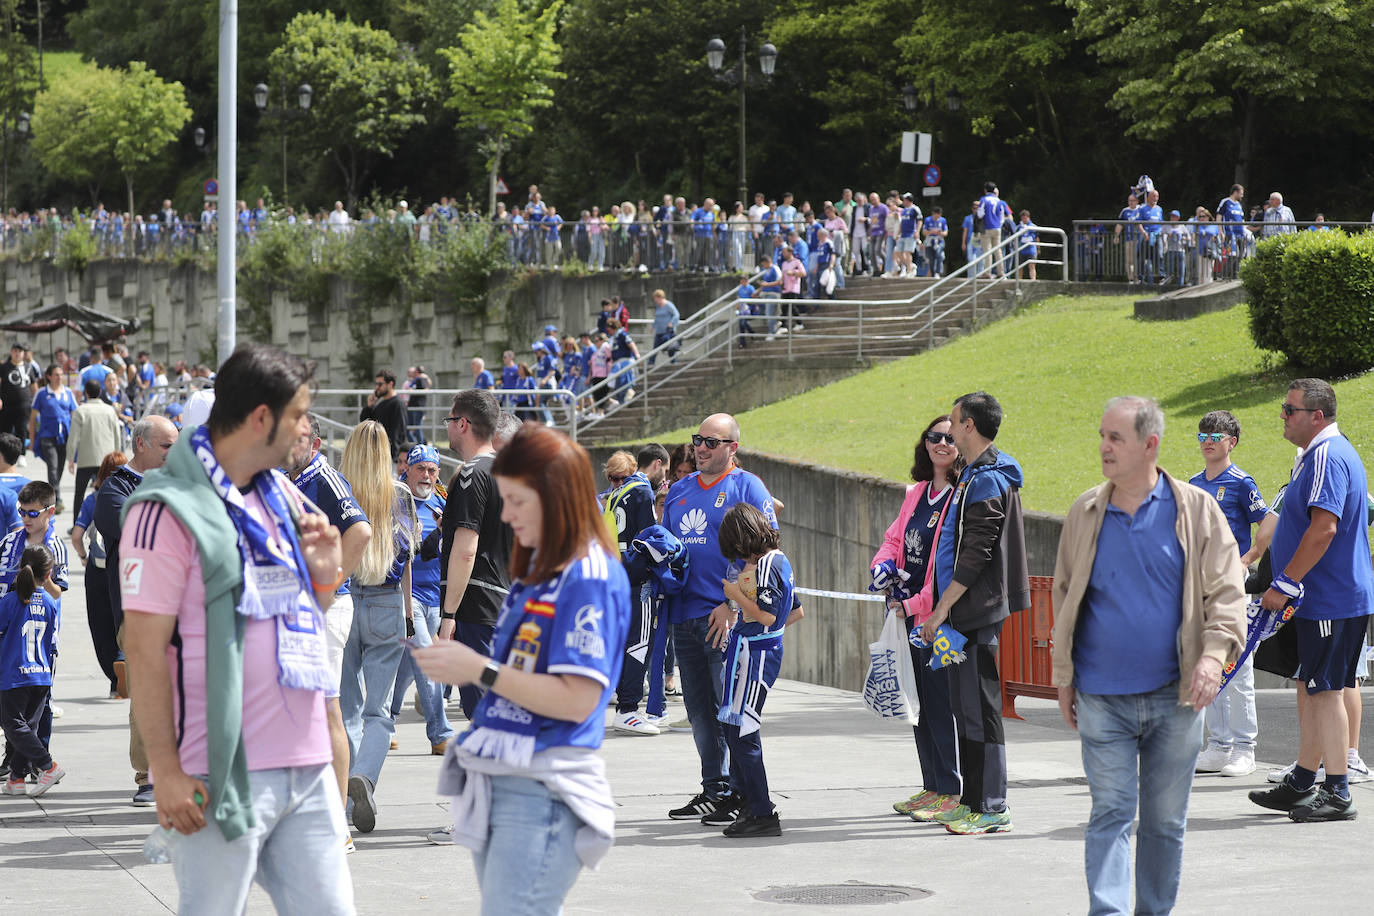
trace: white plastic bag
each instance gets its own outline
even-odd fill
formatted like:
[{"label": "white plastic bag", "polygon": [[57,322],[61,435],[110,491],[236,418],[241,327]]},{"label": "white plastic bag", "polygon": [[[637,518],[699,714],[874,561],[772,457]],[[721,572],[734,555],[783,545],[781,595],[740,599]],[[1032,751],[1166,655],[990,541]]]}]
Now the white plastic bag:
[{"label": "white plastic bag", "polygon": [[889,612],[878,640],[870,644],[870,663],[863,687],[864,704],[881,718],[901,721],[914,725],[918,720],[919,708],[909,644],[903,620],[893,613]]}]

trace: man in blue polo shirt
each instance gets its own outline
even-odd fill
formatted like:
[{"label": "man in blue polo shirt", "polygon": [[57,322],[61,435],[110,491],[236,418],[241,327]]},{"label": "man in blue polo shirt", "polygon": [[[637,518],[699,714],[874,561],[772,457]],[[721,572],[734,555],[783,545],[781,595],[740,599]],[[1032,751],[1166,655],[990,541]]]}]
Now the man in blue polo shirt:
[{"label": "man in blue polo shirt", "polygon": [[1006,271],[999,266],[1006,253],[996,253],[1001,242],[1003,215],[1002,205],[995,182],[987,181],[984,186],[984,195],[978,200],[983,224],[981,239],[984,255],[992,255],[989,261],[990,271],[993,275],[1004,275]]},{"label": "man in blue polo shirt", "polygon": [[892,277],[917,276],[916,255],[918,243],[918,228],[923,221],[922,211],[914,202],[913,194],[909,192],[903,194],[900,203],[900,215],[898,236],[893,264],[889,272]]},{"label": "man in blue polo shirt", "polygon": [[721,702],[723,650],[732,622],[722,584],[728,565],[719,548],[717,537],[720,522],[730,508],[743,501],[758,507],[776,528],[773,500],[762,480],[734,465],[741,431],[734,417],[724,413],[707,416],[692,439],[698,471],[674,483],[667,494],[662,525],[682,541],[690,556],[687,579],[681,592],[668,598],[668,614],[672,625],[685,703],[701,765],[702,790],[683,806],[669,811],[669,818],[682,820],[699,819],[707,825],[732,823],[740,806],[740,795],[732,790],[723,732],[717,717]]},{"label": "man in blue polo shirt", "polygon": [[[1270,552],[1275,578],[1261,600],[1265,609],[1279,609],[1295,599],[1302,602],[1294,618],[1299,664],[1299,689],[1305,696],[1306,715],[1300,718],[1300,751],[1293,772],[1271,790],[1250,792],[1250,799],[1262,807],[1286,812],[1296,822],[1348,820],[1357,816],[1348,789],[1347,743],[1349,726],[1342,691],[1353,686],[1362,642],[1374,604],[1374,588],[1366,523],[1367,475],[1357,451],[1336,426],[1336,395],[1328,382],[1311,378],[1292,381],[1281,409],[1285,439],[1301,450],[1285,496],[1286,510],[1279,515]],[[1325,765],[1325,781],[1319,786],[1315,783],[1317,767]]]},{"label": "man in blue polo shirt", "polygon": [[[1242,566],[1247,567],[1262,554],[1269,543],[1262,526],[1259,539],[1252,545],[1252,526],[1262,522],[1271,513],[1254,479],[1231,462],[1230,455],[1238,443],[1241,430],[1237,420],[1228,410],[1209,411],[1199,422],[1197,435],[1205,466],[1204,470],[1190,478],[1190,484],[1207,492],[1215,499],[1236,539]],[[1231,777],[1248,775],[1255,770],[1255,745],[1258,732],[1252,656],[1248,657],[1204,713],[1209,742],[1198,756],[1195,771]]]},{"label": "man in blue polo shirt", "polygon": [[1136,265],[1140,232],[1138,228],[1130,224],[1139,218],[1139,201],[1136,194],[1133,192],[1129,194],[1127,203],[1117,217],[1120,222],[1116,225],[1114,243],[1122,246],[1127,283],[1136,283],[1137,271]]},{"label": "man in blue polo shirt", "polygon": [[1142,240],[1141,279],[1147,283],[1154,283],[1159,273],[1158,264],[1163,215],[1162,208],[1158,205],[1159,195],[1158,191],[1152,189],[1147,193],[1145,201],[1139,208],[1137,217],[1144,225],[1144,236]]}]

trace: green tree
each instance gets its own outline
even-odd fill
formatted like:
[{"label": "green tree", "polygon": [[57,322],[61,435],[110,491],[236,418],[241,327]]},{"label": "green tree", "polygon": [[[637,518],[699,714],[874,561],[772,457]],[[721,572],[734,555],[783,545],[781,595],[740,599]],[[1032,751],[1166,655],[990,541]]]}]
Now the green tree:
[{"label": "green tree", "polygon": [[490,14],[479,10],[458,35],[458,46],[441,49],[440,53],[450,64],[448,105],[459,112],[459,126],[485,131],[484,149],[489,173],[489,212],[495,212],[497,179],[503,155],[512,142],[532,134],[536,111],[552,106],[553,82],[564,77],[559,68],[562,52],[555,38],[563,0],[554,0],[543,12],[526,11],[514,0],[496,0]]},{"label": "green tree", "polygon": [[115,92],[108,100],[108,125],[114,139],[113,156],[125,180],[130,214],[136,213],[134,198],[134,180],[137,175],[160,157],[190,120],[191,111],[186,103],[184,88],[181,83],[164,81],[142,61],[132,61],[127,71],[120,73]]},{"label": "green tree", "polygon": [[391,156],[408,131],[426,122],[425,106],[434,94],[433,77],[408,49],[403,49],[390,33],[325,13],[301,13],[288,24],[283,43],[268,57],[273,86],[284,78],[289,88],[306,81],[315,93],[310,116],[294,122],[304,142],[324,151],[336,162],[344,180],[349,208],[354,206],[362,185],[379,157]]},{"label": "green tree", "polygon": [[33,88],[32,82],[36,82],[35,53],[20,32],[21,18],[19,11],[19,0],[0,0],[0,67],[4,67],[4,74],[0,81],[0,138],[0,156],[3,160],[3,186],[0,190],[0,204],[7,210],[9,202],[9,167],[12,149],[12,131],[18,123],[20,113],[31,104]]},{"label": "green tree", "polygon": [[115,139],[109,119],[109,100],[118,93],[119,72],[86,63],[62,81],[50,83],[47,89],[36,95],[31,125],[33,149],[51,173],[59,178],[88,185],[94,200],[101,180],[113,164]]},{"label": "green tree", "polygon": [[1370,79],[1374,72],[1374,49],[1367,36],[1374,5],[1370,0],[1213,0],[1199,4],[1162,0],[1068,0],[1077,34],[1092,42],[1091,49],[1108,67],[1112,86],[1111,105],[1127,117],[1127,135],[1162,141],[1176,135],[1190,122],[1200,122],[1211,136],[1228,139],[1235,152],[1234,181],[1247,185],[1260,131],[1286,108],[1291,124],[1305,118],[1327,118],[1346,128],[1367,124]]}]

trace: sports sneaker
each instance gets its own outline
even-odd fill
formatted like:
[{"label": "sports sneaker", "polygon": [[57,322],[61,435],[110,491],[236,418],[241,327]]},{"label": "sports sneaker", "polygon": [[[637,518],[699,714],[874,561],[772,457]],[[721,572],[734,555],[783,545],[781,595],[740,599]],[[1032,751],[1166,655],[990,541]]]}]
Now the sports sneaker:
[{"label": "sports sneaker", "polygon": [[967,815],[971,811],[968,807],[960,803],[958,795],[940,795],[924,807],[912,811],[909,815],[914,821],[925,823],[930,822],[946,823],[950,821]]},{"label": "sports sneaker", "polygon": [[615,716],[612,727],[615,731],[627,734],[648,736],[660,734],[659,728],[645,720],[636,710],[631,712],[620,713]]},{"label": "sports sneaker", "polygon": [[1374,776],[1360,756],[1358,750],[1353,748],[1348,751],[1347,764],[1347,775],[1349,783],[1360,783],[1370,781]]},{"label": "sports sneaker", "polygon": [[1287,813],[1299,807],[1310,804],[1317,796],[1319,783],[1306,790],[1299,790],[1286,780],[1269,790],[1253,790],[1247,794],[1251,801],[1262,807]]},{"label": "sports sneaker", "polygon": [[450,825],[430,832],[427,836],[428,842],[434,845],[444,846],[453,844],[452,835],[453,827]]},{"label": "sports sneaker", "polygon": [[353,824],[363,833],[371,833],[375,828],[376,808],[373,783],[366,775],[351,775],[347,784],[347,795],[353,803]]},{"label": "sports sneaker", "polygon": [[935,801],[940,794],[932,790],[925,790],[917,794],[911,796],[907,799],[893,804],[893,810],[900,814],[909,815],[915,810]]},{"label": "sports sneaker", "polygon": [[[1271,783],[1280,783],[1293,773],[1296,767],[1296,761],[1283,768],[1270,771],[1267,777],[1267,781]],[[1314,779],[1319,783],[1325,780],[1325,773],[1324,766],[1319,766]],[[1351,779],[1352,782],[1356,780]]]},{"label": "sports sneaker", "polygon": [[1354,820],[1357,816],[1352,799],[1340,797],[1323,785],[1318,787],[1315,797],[1311,802],[1292,808],[1288,813],[1290,819],[1298,823]]},{"label": "sports sneaker", "polygon": [[699,819],[704,826],[720,826],[732,824],[741,819],[746,817],[743,799],[735,795],[730,795],[716,801],[714,809]]},{"label": "sports sneaker", "polygon": [[346,854],[351,854],[356,852],[356,847],[350,833],[346,835],[345,850]]},{"label": "sports sneaker", "polygon": [[152,807],[156,805],[154,786],[151,782],[138,787],[135,794],[132,799],[131,804],[136,807]]},{"label": "sports sneaker", "polygon": [[680,820],[698,820],[716,809],[717,803],[704,793],[698,793],[686,805],[669,811],[668,815],[671,819]]},{"label": "sports sneaker", "polygon": [[64,714],[64,709],[56,704],[49,701],[49,708],[53,718],[61,718]]},{"label": "sports sneaker", "polygon": [[777,837],[781,836],[781,830],[779,817],[776,811],[765,816],[742,815],[723,830],[723,836],[730,838],[744,838]]},{"label": "sports sneaker", "polygon": [[669,718],[666,714],[657,716],[646,713],[644,717],[645,721],[659,729],[660,733],[665,730],[669,730]]},{"label": "sports sneaker", "polygon": [[1230,749],[1219,745],[1209,743],[1199,754],[1195,766],[1195,772],[1202,773],[1218,773],[1230,761]]},{"label": "sports sneaker", "polygon": [[39,773],[36,785],[29,795],[36,797],[44,794],[60,782],[65,775],[65,771],[54,761],[49,768]]},{"label": "sports sneaker", "polygon": [[1237,777],[1246,776],[1254,772],[1256,768],[1253,748],[1237,746],[1231,749],[1228,761],[1220,770],[1218,774],[1224,777]]},{"label": "sports sneaker", "polygon": [[1011,820],[1009,811],[1001,812],[970,812],[967,817],[946,823],[945,828],[950,834],[971,835],[1011,832],[1012,828]]},{"label": "sports sneaker", "polygon": [[690,732],[692,729],[689,717],[684,716],[682,719],[671,723],[668,726],[669,731],[676,732]]},{"label": "sports sneaker", "polygon": [[22,778],[15,780],[11,779],[7,779],[3,788],[3,794],[23,796],[27,794],[26,781]]}]

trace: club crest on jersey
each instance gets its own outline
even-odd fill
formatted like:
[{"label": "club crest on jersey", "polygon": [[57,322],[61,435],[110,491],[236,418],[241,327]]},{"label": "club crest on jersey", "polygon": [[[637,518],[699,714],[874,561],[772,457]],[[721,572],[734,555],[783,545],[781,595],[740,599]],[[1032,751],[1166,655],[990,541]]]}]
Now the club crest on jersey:
[{"label": "club crest on jersey", "polygon": [[519,670],[533,672],[540,648],[539,640],[542,633],[540,626],[534,621],[528,621],[521,624],[518,630],[516,638],[509,652],[507,662],[510,666]]},{"label": "club crest on jersey", "polygon": [[930,517],[926,525],[927,528],[934,528],[939,520],[939,512],[933,512]]},{"label": "club crest on jersey", "polygon": [[1223,485],[1218,487],[1216,494],[1216,497],[1219,503],[1224,500],[1225,493],[1227,488]]},{"label": "club crest on jersey", "polygon": [[600,633],[600,626],[604,612],[589,604],[584,606],[577,611],[574,618],[575,628],[566,635],[565,647],[591,658],[600,659],[605,658],[605,639]]},{"label": "club crest on jersey", "polygon": [[725,491],[720,491],[717,495],[713,506],[718,509],[723,507],[726,497]]}]

